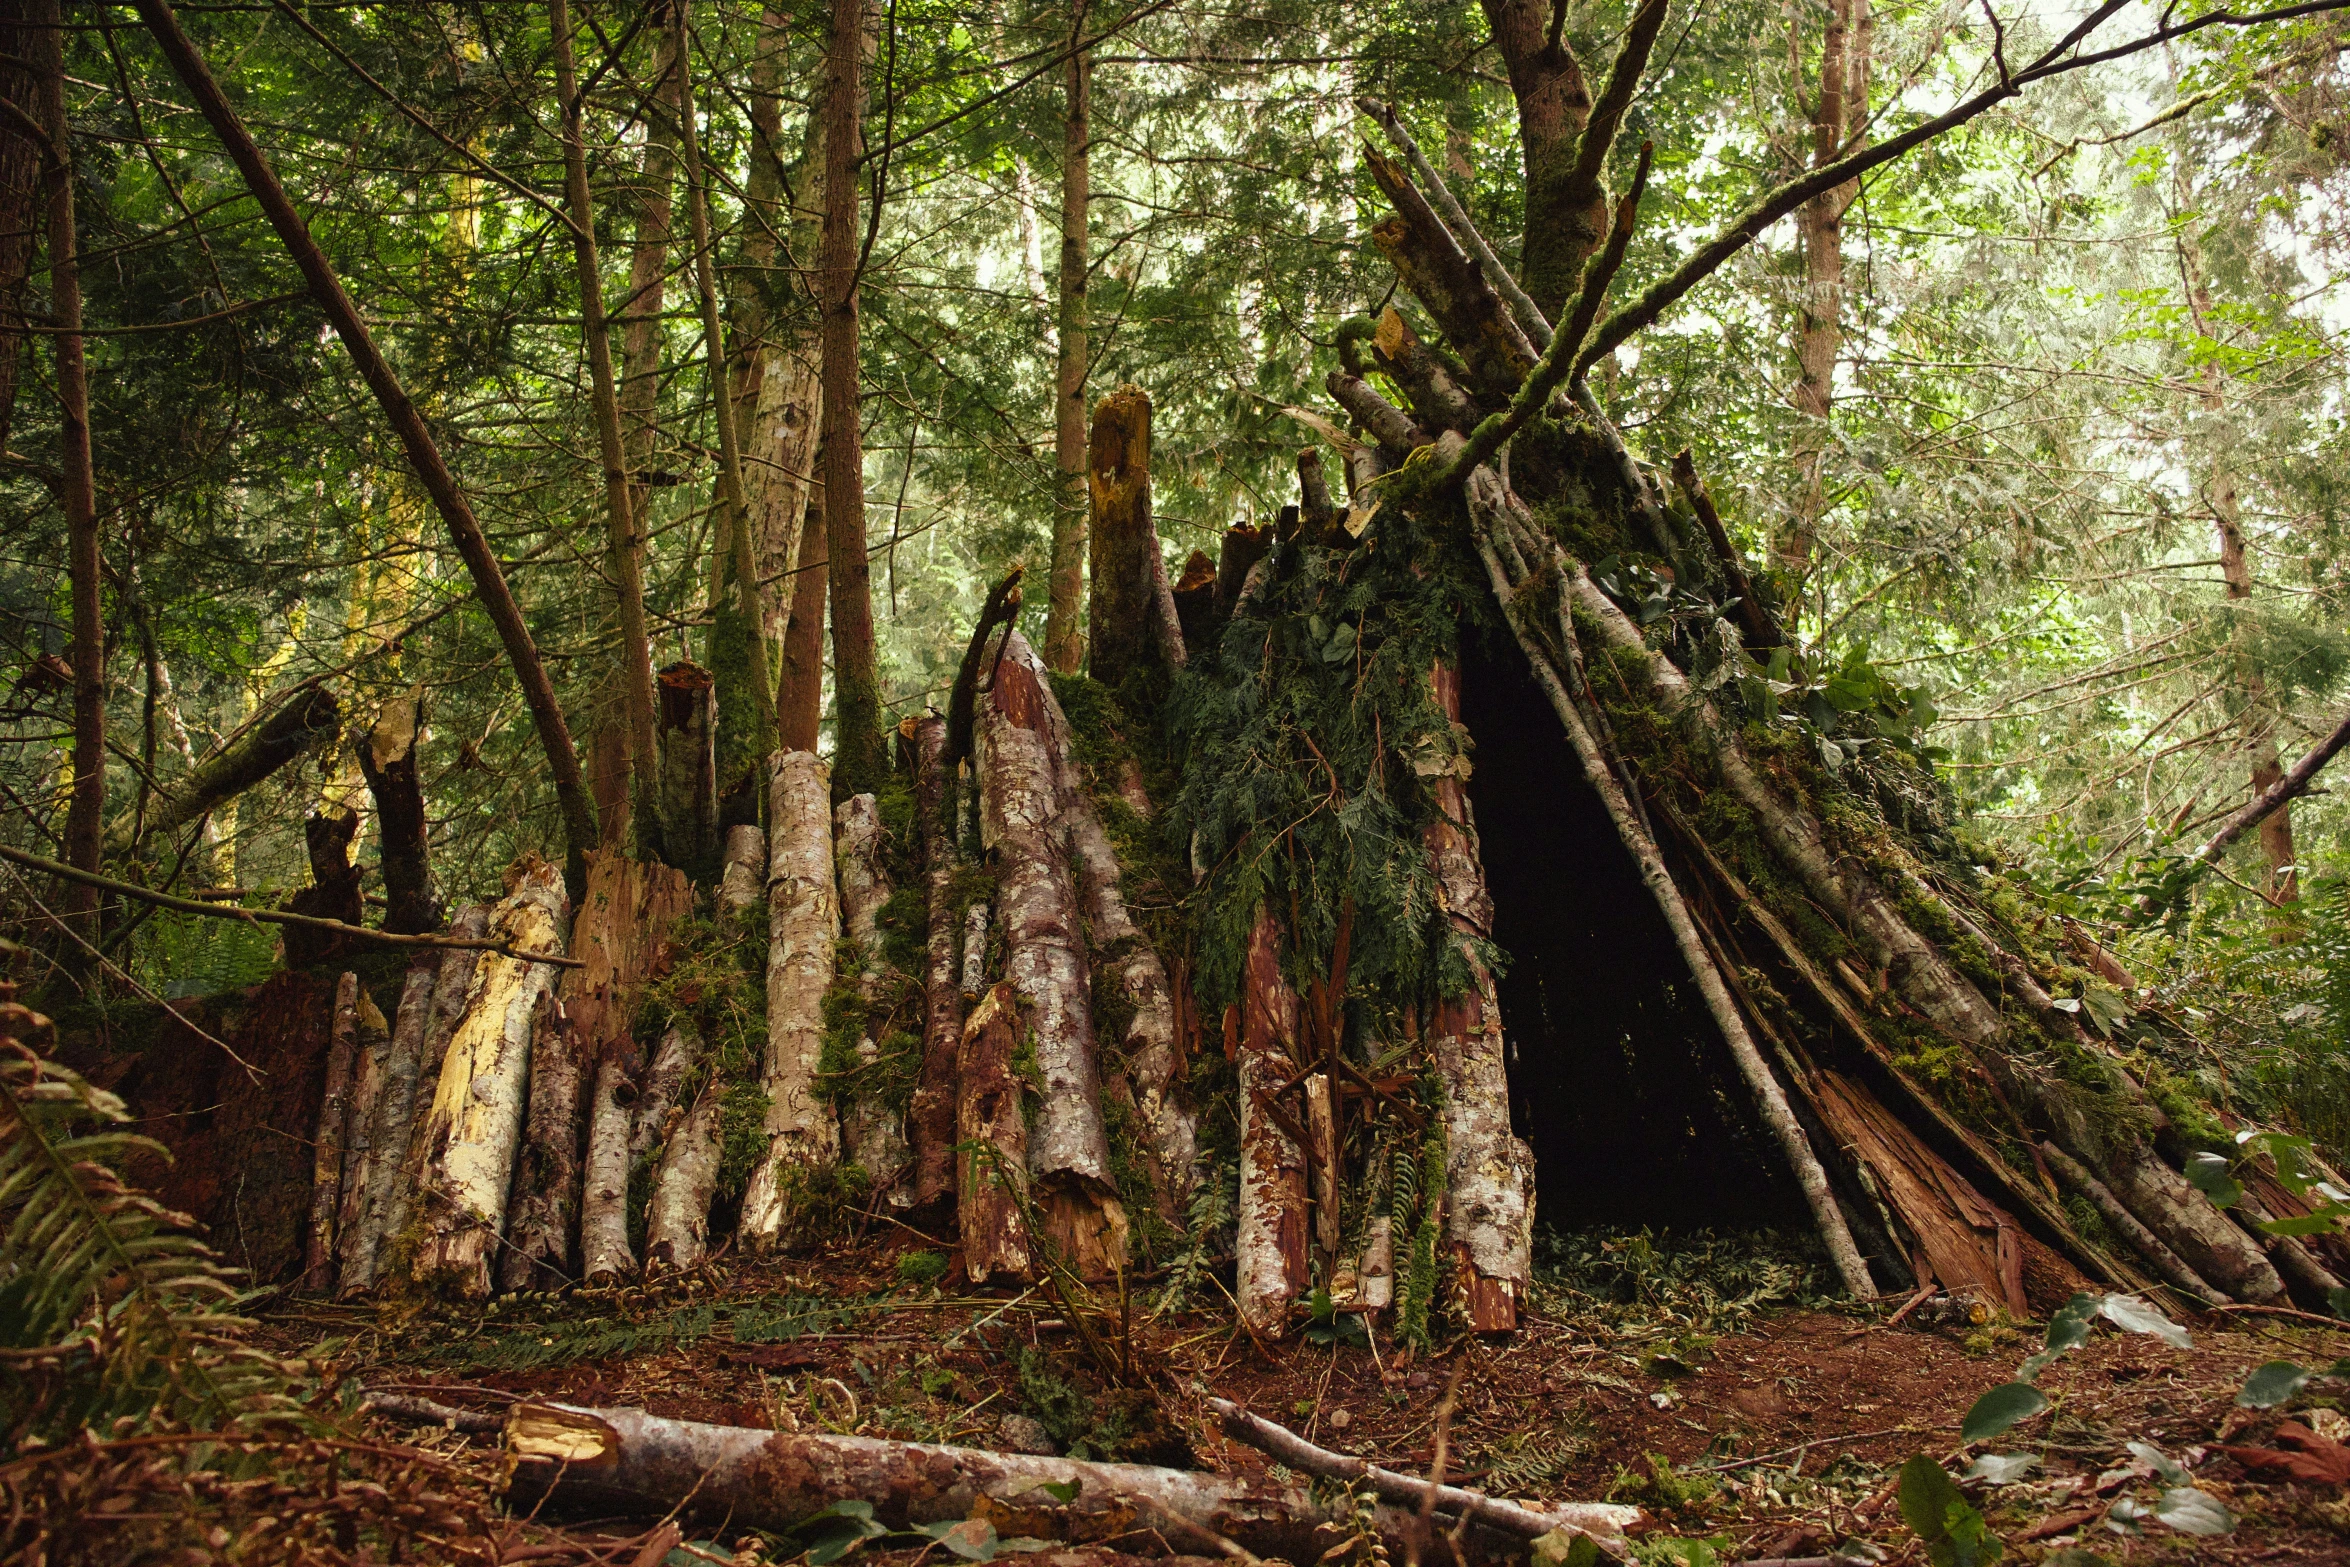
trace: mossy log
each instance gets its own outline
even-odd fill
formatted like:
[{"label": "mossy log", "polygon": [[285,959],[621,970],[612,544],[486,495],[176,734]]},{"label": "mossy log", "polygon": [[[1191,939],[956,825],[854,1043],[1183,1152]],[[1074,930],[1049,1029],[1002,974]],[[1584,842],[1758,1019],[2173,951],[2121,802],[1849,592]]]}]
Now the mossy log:
[{"label": "mossy log", "polygon": [[106,849],[110,855],[127,854],[142,836],[171,834],[262,782],[336,733],[341,713],[335,696],[321,685],[306,685],[196,766],[150,806],[143,823],[127,813],[110,828]]}]

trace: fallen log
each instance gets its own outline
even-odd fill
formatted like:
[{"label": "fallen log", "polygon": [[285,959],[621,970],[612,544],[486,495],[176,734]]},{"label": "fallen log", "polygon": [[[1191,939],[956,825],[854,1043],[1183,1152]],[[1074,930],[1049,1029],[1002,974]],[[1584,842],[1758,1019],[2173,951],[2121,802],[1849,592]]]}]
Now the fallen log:
[{"label": "fallen log", "polygon": [[[788,1530],[836,1501],[870,1502],[873,1520],[893,1529],[979,1517],[999,1533],[1159,1551],[1217,1551],[1225,1541],[1259,1557],[1311,1564],[1356,1534],[1351,1506],[1318,1504],[1304,1488],[1246,1476],[1081,1461],[849,1436],[781,1432],[662,1419],[634,1409],[594,1409],[555,1404],[518,1404],[507,1415],[508,1506],[571,1513],[683,1514],[753,1528]],[[1461,1549],[1470,1560],[1494,1559],[1524,1550],[1525,1533],[1493,1527],[1480,1516],[1463,1534]],[[1390,1505],[1374,1511],[1379,1534],[1395,1560],[1405,1558],[1417,1514]],[[1607,1523],[1637,1510],[1612,1507],[1585,1529],[1612,1544],[1621,1531],[1602,1532]],[[1560,1516],[1548,1528],[1573,1525]]]},{"label": "fallen log", "polygon": [[816,1092],[823,1036],[822,999],[832,980],[839,920],[831,841],[828,764],[812,752],[789,751],[773,757],[770,790],[770,947],[766,975],[768,1034],[761,1081],[768,1100],[764,1129],[768,1144],[744,1198],[740,1226],[742,1242],[754,1251],[783,1243],[801,1170],[838,1158],[838,1122]]},{"label": "fallen log", "polygon": [[1643,1519],[1638,1507],[1606,1503],[1571,1503],[1545,1510],[1448,1485],[1438,1484],[1382,1468],[1363,1459],[1324,1450],[1284,1427],[1253,1414],[1230,1400],[1212,1398],[1208,1402],[1226,1435],[1260,1451],[1284,1465],[1312,1475],[1371,1485],[1382,1501],[1419,1509],[1433,1501],[1433,1509],[1471,1518],[1476,1523],[1521,1540],[1537,1539],[1559,1530],[1588,1536],[1612,1548],[1620,1545],[1624,1532]]},{"label": "fallen log", "polygon": [[646,1269],[686,1269],[698,1266],[707,1254],[709,1217],[719,1169],[723,1087],[713,1074],[705,1080],[692,1106],[666,1135],[656,1169],[647,1215]]},{"label": "fallen log", "polygon": [[724,852],[724,864],[718,891],[718,904],[726,913],[738,916],[763,902],[767,877],[768,851],[765,833],[758,826],[738,825],[729,829]]},{"label": "fallen log", "polygon": [[338,702],[322,685],[303,686],[260,721],[194,767],[149,807],[142,824],[136,813],[125,813],[110,831],[107,846],[109,855],[127,854],[141,837],[170,835],[255,786],[337,732],[340,719]]}]

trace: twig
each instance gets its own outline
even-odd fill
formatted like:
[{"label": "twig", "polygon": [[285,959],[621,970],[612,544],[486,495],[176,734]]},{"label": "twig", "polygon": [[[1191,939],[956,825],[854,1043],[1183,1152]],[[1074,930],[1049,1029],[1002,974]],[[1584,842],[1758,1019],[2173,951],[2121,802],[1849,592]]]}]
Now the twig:
[{"label": "twig", "polygon": [[583,961],[557,954],[516,949],[511,943],[492,939],[394,933],[286,911],[225,908],[156,891],[92,873],[0,844],[0,859],[37,871],[180,912],[220,919],[292,926],[323,931],[383,945],[420,948],[480,950],[524,961],[568,968],[585,968]]},{"label": "twig", "polygon": [[1684,1469],[1683,1473],[1720,1473],[1765,1463],[1775,1459],[1793,1456],[1822,1445],[1834,1445],[1900,1433],[1910,1428],[1898,1426],[1878,1430],[1819,1438],[1777,1451],[1719,1463],[1694,1466]]},{"label": "twig", "polygon": [[2338,1332],[2350,1333],[2350,1323],[2318,1314],[2291,1308],[2252,1304],[2222,1303],[2209,1308],[2221,1313],[2250,1313],[2285,1317],[2325,1327]]},{"label": "twig", "polygon": [[1475,225],[1391,106],[1366,94],[1355,99],[1358,108],[1379,123],[1389,140],[1407,157],[1445,221],[1477,259],[1488,281],[1502,296],[1537,349],[1547,348],[1554,337],[1552,327]]},{"label": "twig", "polygon": [[369,1392],[361,1400],[360,1411],[410,1425],[437,1425],[459,1432],[485,1433],[500,1430],[505,1422],[504,1416],[495,1413],[464,1410],[425,1397],[387,1392]]}]

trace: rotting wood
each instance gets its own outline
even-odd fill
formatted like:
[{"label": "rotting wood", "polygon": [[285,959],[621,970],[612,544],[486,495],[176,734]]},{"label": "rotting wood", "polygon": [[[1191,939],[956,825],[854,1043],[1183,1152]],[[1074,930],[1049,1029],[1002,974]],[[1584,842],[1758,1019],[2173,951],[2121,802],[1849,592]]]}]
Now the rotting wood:
[{"label": "rotting wood", "polygon": [[419,933],[439,929],[443,915],[430,870],[428,820],[418,767],[419,747],[424,734],[421,686],[385,702],[368,734],[357,745],[359,766],[375,804],[379,862],[386,905],[382,928],[395,933]]},{"label": "rotting wood", "polygon": [[1140,387],[1123,383],[1095,404],[1087,449],[1090,500],[1089,531],[1088,673],[1114,689],[1132,672],[1157,662],[1171,668],[1184,666],[1186,653],[1152,514],[1150,398]]},{"label": "rotting wood", "polygon": [[1310,1182],[1314,1207],[1315,1248],[1322,1261],[1325,1278],[1335,1277],[1342,1236],[1340,1207],[1343,1184],[1339,1136],[1331,1078],[1324,1072],[1310,1073],[1302,1083],[1306,1108],[1305,1127],[1309,1135]]},{"label": "rotting wood", "polygon": [[1223,536],[1218,560],[1215,590],[1215,617],[1219,624],[1228,621],[1236,611],[1251,570],[1263,559],[1272,542],[1270,530],[1243,524],[1227,529]]},{"label": "rotting wood", "polygon": [[327,1063],[319,1120],[313,1144],[313,1180],[302,1288],[313,1294],[323,1294],[334,1286],[335,1229],[352,1088],[357,1069],[358,1035],[358,979],[347,971],[338,980],[326,1059]]},{"label": "rotting wood", "polygon": [[1270,1342],[1286,1334],[1290,1309],[1309,1283],[1307,1208],[1308,1180],[1305,1150],[1271,1112],[1271,1090],[1290,1075],[1299,1019],[1299,1001],[1280,968],[1279,929],[1270,911],[1260,907],[1251,930],[1236,1033],[1240,1154],[1240,1187],[1235,1247],[1236,1301],[1242,1322],[1257,1336]]},{"label": "rotting wood", "polygon": [[816,1092],[823,1033],[822,999],[832,979],[839,918],[831,841],[830,768],[811,752],[791,751],[770,758],[770,947],[766,975],[768,1033],[761,1082],[768,1101],[763,1132],[768,1142],[744,1199],[739,1232],[745,1246],[761,1250],[784,1242],[797,1189],[806,1169],[837,1160],[840,1143],[836,1119]]},{"label": "rotting wood", "polygon": [[[477,961],[442,1059],[434,1098],[423,1129],[425,1168],[416,1188],[420,1237],[412,1268],[419,1281],[477,1300],[490,1294],[492,1259],[503,1234],[514,1161],[524,1122],[534,1022],[551,996],[557,971],[549,965],[489,953]],[[509,943],[535,950],[561,950],[571,909],[558,868],[532,859],[513,873],[512,889],[490,914],[487,928]]]},{"label": "rotting wood", "polygon": [[356,993],[357,1030],[354,1077],[347,1116],[335,1225],[335,1290],[339,1295],[365,1289],[372,1281],[374,1269],[373,1240],[367,1220],[378,1160],[389,1158],[378,1143],[391,1049],[391,1029],[364,987]]},{"label": "rotting wood", "polygon": [[916,802],[926,902],[926,930],[922,1059],[906,1125],[911,1151],[910,1216],[923,1225],[939,1225],[954,1201],[956,1128],[956,1058],[962,1034],[963,1005],[958,983],[953,887],[958,863],[949,819],[950,793],[946,768],[947,726],[945,718],[930,714],[916,721],[914,731]]},{"label": "rotting wood", "polygon": [[1073,878],[1057,827],[1068,791],[1042,664],[1024,638],[1013,632],[978,709],[976,749],[982,792],[982,836],[997,866],[997,901],[1006,946],[1006,977],[1029,1007],[1029,1030],[1041,1083],[1028,1153],[1034,1201],[1044,1233],[1038,1237],[1073,1274],[1090,1281],[1109,1277],[1124,1266],[1128,1221],[1112,1180],[1091,1008],[1091,981]]},{"label": "rotting wood", "polygon": [[1025,1212],[1028,1205],[1028,1130],[1022,1101],[1025,1088],[1014,1065],[1020,1030],[1019,1006],[1012,983],[1005,979],[987,990],[962,1028],[957,1061],[956,1185],[958,1225],[966,1274],[976,1286],[1001,1275],[1017,1279],[1033,1278],[1035,1269]]},{"label": "rotting wood", "polygon": [[[866,792],[844,800],[835,808],[834,839],[836,877],[845,937],[857,947],[861,964],[856,983],[867,1009],[867,1025],[856,1047],[860,1074],[879,1062],[879,1044],[871,1011],[884,975],[878,917],[891,892],[882,861],[885,839],[875,795]],[[911,1201],[911,1192],[905,1181],[911,1161],[901,1115],[874,1093],[861,1086],[854,1091],[842,1119],[843,1158],[865,1170],[880,1201],[901,1212]]]},{"label": "rotting wood", "polygon": [[1170,592],[1186,651],[1207,647],[1215,622],[1216,563],[1201,550],[1193,549]]},{"label": "rotting wood", "polygon": [[1359,1458],[1323,1449],[1277,1423],[1265,1419],[1228,1400],[1212,1397],[1207,1403],[1226,1435],[1268,1455],[1283,1465],[1316,1476],[1369,1485],[1383,1502],[1468,1517],[1475,1523],[1526,1542],[1562,1530],[1571,1535],[1587,1535],[1611,1550],[1621,1549],[1624,1533],[1644,1520],[1639,1507],[1607,1503],[1571,1503],[1543,1509],[1405,1475]]},{"label": "rotting wood", "polygon": [[[891,1527],[983,1517],[999,1534],[1104,1544],[1217,1550],[1222,1539],[1262,1559],[1312,1563],[1354,1535],[1352,1508],[1322,1506],[1300,1487],[1238,1475],[1083,1461],[828,1434],[780,1432],[661,1419],[638,1410],[519,1403],[509,1414],[504,1445],[510,1462],[508,1505],[522,1512],[544,1505],[561,1512],[667,1514],[683,1506],[691,1518],[721,1519],[736,1527],[787,1529],[837,1500],[869,1501],[875,1520]],[[1462,1554],[1473,1562],[1523,1550],[1524,1534],[1474,1526],[1463,1533]],[[1403,1559],[1416,1517],[1400,1507],[1374,1511],[1379,1538],[1395,1559]]]},{"label": "rotting wood", "polygon": [[659,747],[657,798],[663,857],[671,864],[690,871],[702,867],[718,852],[715,678],[709,671],[686,660],[662,667],[656,681]]}]

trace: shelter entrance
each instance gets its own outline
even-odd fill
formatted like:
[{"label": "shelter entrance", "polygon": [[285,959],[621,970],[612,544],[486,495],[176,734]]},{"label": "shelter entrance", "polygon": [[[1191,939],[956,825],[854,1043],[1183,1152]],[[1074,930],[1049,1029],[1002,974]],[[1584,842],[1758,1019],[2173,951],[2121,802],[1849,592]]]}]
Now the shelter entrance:
[{"label": "shelter entrance", "polygon": [[1494,914],[1493,938],[1509,960],[1498,980],[1515,1129],[1535,1154],[1538,1221],[1553,1228],[1811,1225],[1801,1194],[1756,1120],[1741,1079],[1652,898],[1580,768],[1555,715],[1520,659],[1470,648],[1462,672],[1462,718],[1476,743],[1470,792]]}]

